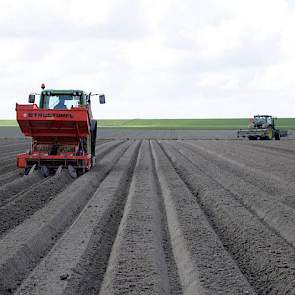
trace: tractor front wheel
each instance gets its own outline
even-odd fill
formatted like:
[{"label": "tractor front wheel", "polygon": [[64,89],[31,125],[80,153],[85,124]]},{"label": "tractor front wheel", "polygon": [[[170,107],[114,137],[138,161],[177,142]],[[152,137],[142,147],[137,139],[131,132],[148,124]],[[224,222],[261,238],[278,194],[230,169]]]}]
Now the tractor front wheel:
[{"label": "tractor front wheel", "polygon": [[273,138],[273,134],[274,136],[272,126],[269,126],[268,129],[268,135],[266,137],[267,140],[272,140]]}]

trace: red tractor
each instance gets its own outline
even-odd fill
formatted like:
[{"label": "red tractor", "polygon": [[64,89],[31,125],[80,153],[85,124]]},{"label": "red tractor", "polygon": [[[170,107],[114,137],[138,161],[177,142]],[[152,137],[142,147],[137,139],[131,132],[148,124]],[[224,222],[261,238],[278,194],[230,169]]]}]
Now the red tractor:
[{"label": "red tractor", "polygon": [[[16,104],[17,121],[24,136],[32,138],[31,147],[28,153],[17,154],[17,168],[23,168],[26,175],[38,168],[44,177],[46,177],[53,173],[58,169],[67,168],[73,178],[83,174],[95,165],[95,152],[97,128],[97,121],[93,119],[91,109],[91,96],[99,94],[87,93],[81,90],[58,90],[46,89],[43,83],[40,96],[39,107],[35,102],[35,98],[36,94],[29,94],[29,104],[22,105]],[[99,100],[101,104],[105,104],[105,95],[99,95]]]}]

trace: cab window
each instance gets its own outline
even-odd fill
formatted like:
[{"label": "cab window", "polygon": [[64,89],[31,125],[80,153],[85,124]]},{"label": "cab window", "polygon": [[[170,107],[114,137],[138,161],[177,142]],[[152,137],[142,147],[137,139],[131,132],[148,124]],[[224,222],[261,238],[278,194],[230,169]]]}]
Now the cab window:
[{"label": "cab window", "polygon": [[42,102],[40,107],[44,108],[45,109],[70,109],[73,107],[77,107],[82,104],[81,103],[81,97],[76,95],[56,94],[44,95],[44,93],[41,102]]},{"label": "cab window", "polygon": [[272,123],[272,118],[271,117],[267,117],[267,122],[270,126]]}]

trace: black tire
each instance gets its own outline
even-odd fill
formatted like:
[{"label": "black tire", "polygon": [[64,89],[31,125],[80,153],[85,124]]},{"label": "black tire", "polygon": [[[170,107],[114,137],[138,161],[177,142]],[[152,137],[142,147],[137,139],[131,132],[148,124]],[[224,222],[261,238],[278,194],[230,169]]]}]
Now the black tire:
[{"label": "black tire", "polygon": [[91,153],[94,158],[95,156],[95,149],[96,145],[97,129],[97,121],[95,120],[91,120]]},{"label": "black tire", "polygon": [[281,133],[277,132],[275,134],[275,140],[280,140],[280,134]]},{"label": "black tire", "polygon": [[248,139],[251,140],[257,140],[257,137],[253,136],[248,136]]}]

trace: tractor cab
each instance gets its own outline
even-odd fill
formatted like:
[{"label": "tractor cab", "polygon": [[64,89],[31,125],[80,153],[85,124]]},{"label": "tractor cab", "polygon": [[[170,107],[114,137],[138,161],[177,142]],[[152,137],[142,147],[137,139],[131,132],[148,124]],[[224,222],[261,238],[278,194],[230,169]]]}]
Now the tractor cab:
[{"label": "tractor cab", "polygon": [[253,120],[254,127],[259,128],[266,128],[270,126],[274,126],[274,118],[272,116],[266,115],[258,115],[254,116],[254,122]]},{"label": "tractor cab", "polygon": [[58,91],[56,90],[45,90],[41,92],[39,106],[40,110],[41,109],[66,110],[69,109],[82,106],[86,106],[87,105],[87,101],[86,96],[88,99],[88,97],[83,91],[75,90]]},{"label": "tractor cab", "polygon": [[[81,90],[60,90],[44,89],[44,87],[40,94],[39,109],[56,110],[69,110],[73,108],[89,106],[91,102],[91,96],[99,95],[99,100],[100,104],[105,104],[105,96],[97,94],[87,93]],[[29,103],[35,103],[35,98],[36,94],[29,94]]]}]

